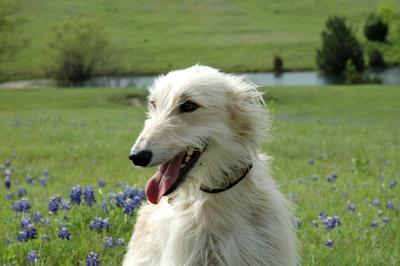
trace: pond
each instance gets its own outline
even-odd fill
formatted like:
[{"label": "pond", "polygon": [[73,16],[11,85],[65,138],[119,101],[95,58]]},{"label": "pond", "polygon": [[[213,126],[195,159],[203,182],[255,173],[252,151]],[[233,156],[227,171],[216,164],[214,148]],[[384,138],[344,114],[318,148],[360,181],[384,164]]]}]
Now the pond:
[{"label": "pond", "polygon": [[[346,80],[341,76],[331,76],[322,74],[316,71],[296,71],[292,72],[285,72],[280,75],[276,75],[273,73],[268,72],[252,73],[237,73],[234,75],[244,75],[250,80],[259,85],[266,86],[286,86],[305,85],[309,86],[314,85],[321,85],[344,84]],[[90,79],[82,84],[83,86],[88,87],[146,87],[152,84],[152,83],[157,76],[98,76]],[[364,73],[365,76],[374,77],[381,79],[383,84],[390,85],[400,85],[400,66],[387,69],[379,72],[369,72]]]}]

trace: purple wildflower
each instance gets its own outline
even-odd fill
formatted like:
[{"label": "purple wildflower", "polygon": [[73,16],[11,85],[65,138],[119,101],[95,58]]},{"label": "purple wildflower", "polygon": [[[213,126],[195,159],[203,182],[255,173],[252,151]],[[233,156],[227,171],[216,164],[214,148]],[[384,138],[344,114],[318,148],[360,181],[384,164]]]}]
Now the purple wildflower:
[{"label": "purple wildflower", "polygon": [[41,211],[35,211],[33,214],[33,221],[36,223],[40,221],[43,217],[43,215],[39,212]]},{"label": "purple wildflower", "polygon": [[129,198],[125,201],[124,206],[124,213],[128,215],[132,215],[137,206],[141,203],[141,201],[137,199],[133,199]]},{"label": "purple wildflower", "polygon": [[373,220],[370,224],[370,227],[377,228],[375,227],[379,227],[379,223],[378,222],[374,220],[374,222]]},{"label": "purple wildflower", "polygon": [[7,177],[11,177],[12,173],[12,170],[10,169],[5,169],[4,173],[6,177],[9,176]]},{"label": "purple wildflower", "polygon": [[356,206],[352,203],[351,202],[348,206],[348,210],[354,212],[356,211]]},{"label": "purple wildflower", "polygon": [[28,227],[28,225],[32,223],[32,221],[30,217],[28,216],[24,216],[21,218],[20,227],[22,230],[26,230]]},{"label": "purple wildflower", "polygon": [[98,186],[102,188],[105,187],[105,181],[102,179],[101,178],[98,182]]},{"label": "purple wildflower", "polygon": [[380,207],[380,203],[379,199],[375,198],[373,201],[374,208],[375,207],[377,208]]},{"label": "purple wildflower", "polygon": [[94,252],[90,252],[87,257],[86,260],[86,265],[89,266],[96,266],[100,265],[100,261],[99,254],[98,254]]},{"label": "purple wildflower", "polygon": [[69,210],[70,208],[70,206],[69,201],[68,201],[64,199],[62,199],[60,203],[61,205],[61,210]]},{"label": "purple wildflower", "polygon": [[27,175],[26,178],[26,182],[29,184],[33,185],[34,184],[33,177],[31,175]]},{"label": "purple wildflower", "polygon": [[27,261],[30,263],[34,263],[35,265],[38,261],[40,257],[37,251],[33,250],[32,250],[27,253]]},{"label": "purple wildflower", "polygon": [[396,186],[398,182],[397,181],[397,180],[392,180],[389,185],[390,187],[391,188],[397,187]]},{"label": "purple wildflower", "polygon": [[27,229],[26,231],[28,240],[29,239],[35,239],[37,235],[37,231],[33,224],[29,224]]},{"label": "purple wildflower", "polygon": [[20,188],[18,191],[18,197],[21,198],[25,197],[27,194],[27,192],[25,188]]},{"label": "purple wildflower", "polygon": [[49,175],[49,171],[46,167],[46,169],[44,169],[43,174],[43,176],[47,178]]},{"label": "purple wildflower", "polygon": [[25,199],[21,199],[23,200],[16,201],[13,203],[13,207],[12,209],[16,212],[28,212],[31,207],[29,200]]},{"label": "purple wildflower", "polygon": [[335,182],[337,178],[337,174],[335,173],[332,174],[327,177],[327,180],[331,183]]},{"label": "purple wildflower", "polygon": [[321,211],[319,215],[320,219],[325,219],[327,217],[327,213],[325,211]]},{"label": "purple wildflower", "polygon": [[90,230],[95,230],[99,232],[103,230],[107,230],[109,227],[110,226],[108,220],[100,217],[95,217],[92,221],[89,226]]},{"label": "purple wildflower", "polygon": [[4,180],[4,184],[7,189],[10,189],[11,185],[11,183],[10,176],[6,176]]},{"label": "purple wildflower", "polygon": [[101,204],[101,207],[104,213],[108,213],[109,211],[109,209],[108,204],[106,200],[103,200]]},{"label": "purple wildflower", "polygon": [[48,186],[47,185],[48,179],[46,176],[42,176],[44,177],[41,177],[39,181],[41,186],[44,187]]},{"label": "purple wildflower", "polygon": [[80,186],[78,185],[72,188],[70,196],[72,205],[73,204],[78,205],[82,202],[81,201],[82,191]]},{"label": "purple wildflower", "polygon": [[59,206],[61,202],[61,197],[57,195],[58,196],[53,197],[50,201],[48,205],[48,212],[51,214],[57,214],[58,209],[59,211]]},{"label": "purple wildflower", "polygon": [[113,247],[114,244],[113,239],[111,236],[108,236],[104,237],[103,241],[103,245],[105,248],[109,248]]},{"label": "purple wildflower", "polygon": [[332,217],[328,216],[324,221],[323,219],[324,226],[325,224],[325,229],[330,230],[341,225],[341,221],[339,217],[336,216]]},{"label": "purple wildflower", "polygon": [[314,159],[310,159],[309,162],[310,165],[314,165],[315,162]]},{"label": "purple wildflower", "polygon": [[58,237],[63,240],[70,240],[70,233],[66,227],[61,227],[61,228],[58,233]]},{"label": "purple wildflower", "polygon": [[7,201],[8,200],[12,200],[14,197],[13,198],[13,193],[12,192],[8,192],[6,196]]},{"label": "purple wildflower", "polygon": [[394,209],[394,205],[392,201],[388,201],[387,205],[385,206],[389,209]]},{"label": "purple wildflower", "polygon": [[92,187],[91,186],[87,186],[84,192],[84,199],[86,204],[90,206],[92,206],[92,204],[96,202],[95,197],[95,195]]},{"label": "purple wildflower", "polygon": [[329,239],[325,242],[325,246],[329,248],[332,248],[334,244],[333,240]]},{"label": "purple wildflower", "polygon": [[312,175],[311,178],[313,181],[317,181],[318,180],[318,176],[314,175]]},{"label": "purple wildflower", "polygon": [[19,231],[18,235],[17,236],[17,240],[21,242],[25,242],[28,241],[28,235],[26,231]]}]

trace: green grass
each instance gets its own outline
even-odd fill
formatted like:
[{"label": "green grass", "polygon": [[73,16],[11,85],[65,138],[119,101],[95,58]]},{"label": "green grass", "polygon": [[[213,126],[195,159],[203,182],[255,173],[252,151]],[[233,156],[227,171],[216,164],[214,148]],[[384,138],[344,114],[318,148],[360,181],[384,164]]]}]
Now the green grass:
[{"label": "green grass", "polygon": [[[2,66],[2,71],[10,78],[43,77],[47,53],[47,43],[52,29],[62,20],[72,16],[82,16],[95,18],[105,25],[114,48],[113,56],[103,70],[108,73],[158,73],[199,63],[213,66],[231,72],[263,71],[271,69],[274,55],[282,56],[285,69],[315,69],[315,51],[320,45],[320,34],[329,15],[344,15],[354,27],[361,41],[365,42],[362,30],[366,17],[377,8],[379,0],[339,0],[265,1],[261,0],[243,1],[210,0],[202,1],[134,1],[124,0],[111,2],[104,0],[59,0],[55,1],[37,0],[17,0],[22,5],[18,15],[26,21],[21,30],[21,37],[28,41],[28,45],[20,51],[16,59]],[[388,51],[386,46],[382,49]]]},{"label": "green grass", "polygon": [[[391,180],[400,181],[400,128],[399,117],[400,87],[378,86],[267,88],[267,99],[274,121],[270,141],[264,141],[263,150],[274,157],[272,165],[274,175],[284,193],[292,198],[297,206],[296,214],[302,225],[298,234],[303,265],[394,265],[400,261],[400,236],[398,232],[400,225],[400,184],[393,188],[388,187]],[[8,191],[0,184],[0,264],[10,264],[23,265],[26,261],[26,252],[31,249],[40,251],[40,265],[82,265],[89,251],[99,252],[104,265],[119,265],[125,250],[119,246],[106,250],[102,245],[102,238],[107,235],[128,240],[134,223],[134,217],[125,217],[120,208],[112,207],[110,214],[104,214],[99,206],[90,207],[84,206],[75,207],[66,212],[60,211],[58,215],[47,214],[47,206],[50,198],[58,194],[68,199],[70,190],[76,184],[94,186],[98,203],[107,198],[109,193],[122,191],[122,184],[142,187],[155,169],[140,170],[132,168],[127,158],[128,151],[141,129],[145,115],[145,107],[128,105],[127,95],[137,95],[141,100],[145,94],[143,90],[127,89],[120,90],[102,89],[48,89],[44,90],[0,90],[0,165],[11,159],[13,171],[11,192],[16,196],[16,191],[22,187],[26,188],[32,205],[32,211],[39,210],[52,221],[49,226],[37,224],[38,238],[25,243],[16,242],[20,217],[11,211],[12,201],[5,199]],[[329,232],[322,227],[314,228],[311,224],[322,210],[342,218],[342,225]],[[89,230],[88,225],[95,215],[109,218],[111,228],[110,232],[98,233]],[[47,188],[25,183],[25,175],[32,174],[36,183],[46,167],[50,174]],[[57,230],[61,221],[66,222],[71,234],[71,241],[58,240]],[[325,177],[335,172],[339,177],[335,183],[329,183]],[[100,178],[106,179],[106,187],[98,190],[97,183]],[[358,207],[355,213],[346,210],[350,201]],[[327,239],[332,239],[335,243],[332,249],[323,246]],[[386,202],[392,200],[397,210],[386,209]],[[373,207],[372,202],[376,198],[380,200],[381,208]],[[374,229],[368,225],[376,219],[380,226]],[[42,235],[49,235],[51,241],[41,241]],[[382,221],[385,215],[391,219],[386,225]],[[383,210],[384,214],[378,218],[378,210]],[[318,176],[318,181],[311,180],[312,175]],[[13,241],[9,244],[5,243],[6,238]]]}]

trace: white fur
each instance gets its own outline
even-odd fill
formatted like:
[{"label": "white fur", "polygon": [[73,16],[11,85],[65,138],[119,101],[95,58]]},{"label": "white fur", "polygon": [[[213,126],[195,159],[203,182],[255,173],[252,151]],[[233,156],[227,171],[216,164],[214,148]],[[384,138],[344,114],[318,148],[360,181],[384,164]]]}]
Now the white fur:
[{"label": "white fur", "polygon": [[[198,65],[185,69],[171,72],[157,79],[150,89],[149,102],[155,101],[155,108],[150,106],[148,117],[143,130],[133,148],[151,150],[153,155],[150,165],[158,165],[169,160],[189,146],[201,148],[206,141],[209,145],[182,185],[173,193],[162,198],[156,206],[148,202],[139,210],[136,225],[123,264],[124,266],[141,265],[296,265],[297,259],[296,238],[288,203],[271,177],[268,165],[268,157],[259,153],[257,147],[262,138],[269,121],[262,97],[255,85],[241,78],[222,73],[213,68]],[[244,179],[231,189],[217,194],[205,193],[199,189],[201,184],[213,188],[224,187],[238,178],[237,167],[246,168],[252,162],[253,167]],[[196,111],[189,113],[180,113],[178,106],[188,98],[201,106]]]}]

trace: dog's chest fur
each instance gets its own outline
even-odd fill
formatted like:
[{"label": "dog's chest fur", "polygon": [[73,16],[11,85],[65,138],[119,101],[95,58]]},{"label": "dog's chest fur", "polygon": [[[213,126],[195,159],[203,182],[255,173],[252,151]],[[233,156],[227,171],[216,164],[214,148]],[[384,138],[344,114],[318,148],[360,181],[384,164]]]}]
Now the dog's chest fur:
[{"label": "dog's chest fur", "polygon": [[[248,178],[243,184],[224,194],[216,195],[202,200],[181,202],[164,199],[157,205],[144,205],[139,212],[135,230],[129,245],[128,254],[123,265],[291,265],[294,258],[285,258],[288,249],[294,248],[294,243],[286,242],[293,239],[289,213],[285,209],[283,197],[272,182],[268,184],[256,184]],[[251,195],[247,195],[246,191],[252,191]],[[277,204],[281,206],[276,210]]]}]

